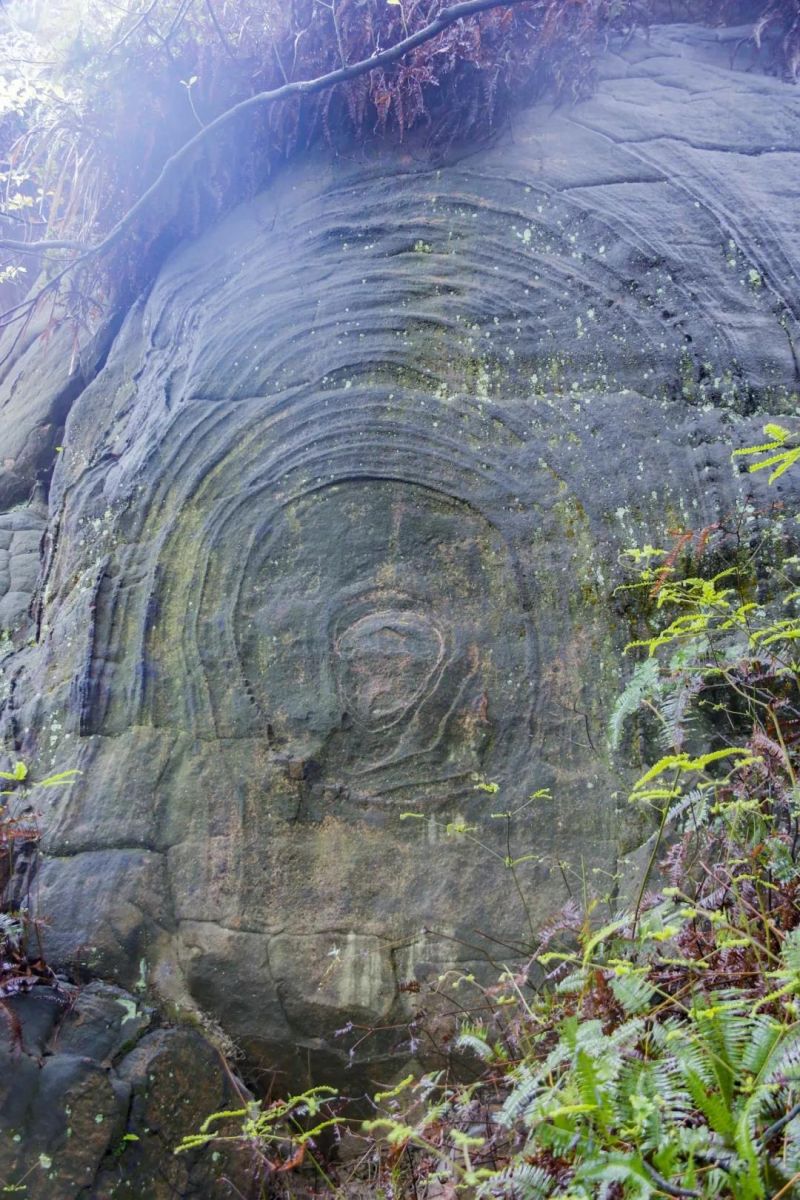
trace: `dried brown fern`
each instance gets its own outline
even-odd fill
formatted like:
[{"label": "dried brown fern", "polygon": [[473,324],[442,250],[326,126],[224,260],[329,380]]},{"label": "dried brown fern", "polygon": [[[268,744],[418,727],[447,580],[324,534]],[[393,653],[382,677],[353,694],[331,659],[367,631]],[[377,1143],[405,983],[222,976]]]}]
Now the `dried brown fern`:
[{"label": "dried brown fern", "polygon": [[[43,57],[42,43],[9,27],[4,40],[7,79],[18,68],[33,97],[0,119],[0,171],[6,196],[0,195],[0,231],[19,240],[42,240],[80,245],[97,244],[131,207],[179,148],[239,101],[299,80],[311,80],[370,57],[423,30],[447,8],[444,0],[213,0],[188,5],[182,0],[142,0],[124,11],[111,0],[94,0],[84,29],[75,34],[60,5],[54,4],[48,62],[32,67],[29,60]],[[89,301],[70,296],[66,305],[72,317],[89,324],[103,307],[124,305],[151,277],[171,245],[195,234],[222,212],[259,189],[280,161],[322,139],[337,150],[376,137],[422,137],[431,154],[488,136],[501,125],[513,104],[547,93],[561,99],[576,99],[592,90],[597,52],[610,40],[665,14],[661,0],[517,0],[462,19],[414,48],[400,60],[327,89],[254,110],[220,136],[206,140],[203,151],[176,186],[162,188],[158,207],[137,216],[135,230],[97,272],[93,263],[78,292]],[[796,78],[800,67],[800,0],[709,0],[676,16],[727,21],[751,19],[753,43],[766,46],[787,78]]]}]

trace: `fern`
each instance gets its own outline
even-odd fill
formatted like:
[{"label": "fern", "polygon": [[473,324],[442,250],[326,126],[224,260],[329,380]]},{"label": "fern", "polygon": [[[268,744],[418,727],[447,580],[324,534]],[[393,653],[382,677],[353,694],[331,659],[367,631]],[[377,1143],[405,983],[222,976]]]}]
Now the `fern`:
[{"label": "fern", "polygon": [[572,972],[557,982],[556,989],[559,994],[567,994],[580,992],[586,984],[586,971],[582,969],[581,970]]},{"label": "fern", "polygon": [[661,690],[660,672],[657,660],[648,658],[638,665],[625,688],[615,703],[609,723],[609,738],[612,749],[618,749],[621,741],[625,723],[629,717],[636,713],[646,699],[650,699]]},{"label": "fern", "polygon": [[[683,580],[679,555],[725,544],[722,528],[694,535],[682,530],[671,552],[648,549],[630,559],[647,564],[635,586],[650,601],[647,635],[630,643],[647,652],[611,713],[610,738],[616,747],[642,704],[656,711],[665,752],[645,760],[631,798],[655,804],[662,820],[649,865],[660,869],[660,880],[644,877],[632,911],[608,911],[591,897],[582,905],[574,898],[542,931],[534,962],[506,970],[474,1020],[462,1025],[455,1048],[473,1052],[486,1068],[483,1080],[465,1089],[439,1080],[425,1092],[379,1094],[375,1104],[388,1106],[369,1126],[386,1141],[392,1195],[423,1194],[426,1180],[453,1194],[496,1200],[616,1200],[671,1196],[697,1200],[790,1200],[800,1179],[800,675],[793,656],[800,620],[771,611],[782,599],[797,603],[796,583],[782,579],[770,604],[754,603],[748,590],[766,572],[749,565],[737,541],[732,566],[719,570],[719,555],[705,578],[697,561]],[[399,1163],[418,1173],[409,1191]]]},{"label": "fern", "polygon": [[796,440],[788,429],[776,424],[764,425],[764,431],[771,440],[759,445],[742,448],[733,452],[733,456],[761,456],[749,465],[748,470],[754,472],[768,468],[773,468],[769,478],[770,485],[800,459],[800,447],[791,443]]},{"label": "fern", "polygon": [[456,1041],[457,1048],[469,1050],[484,1062],[490,1062],[495,1056],[495,1052],[492,1046],[486,1041],[485,1031],[481,1026],[474,1027],[464,1026],[461,1030]]},{"label": "fern", "polygon": [[508,1197],[514,1200],[540,1200],[551,1195],[555,1186],[555,1179],[543,1168],[522,1162],[515,1165],[492,1177],[491,1181],[480,1185],[476,1192],[476,1197]]},{"label": "fern", "polygon": [[703,687],[702,681],[696,675],[681,679],[673,692],[662,695],[659,707],[659,714],[662,719],[661,739],[665,749],[679,751],[683,748],[691,727],[696,720],[697,715],[692,706]]},{"label": "fern", "polygon": [[771,1050],[767,1061],[761,1069],[761,1073],[765,1088],[780,1080],[795,1086],[800,1085],[800,1031],[794,1031],[790,1034],[786,1034],[777,1039]]},{"label": "fern", "polygon": [[602,1185],[603,1190],[600,1194],[608,1195],[608,1185],[619,1184],[625,1188],[625,1195],[640,1200],[647,1200],[658,1193],[657,1187],[642,1165],[640,1156],[635,1154],[630,1156],[612,1152],[590,1159],[583,1163],[576,1173],[576,1178],[581,1182]]},{"label": "fern", "polygon": [[760,1017],[749,1021],[748,1039],[740,1058],[740,1068],[756,1077],[769,1068],[769,1064],[772,1053],[782,1040],[784,1031],[783,1026],[767,1017]]},{"label": "fern", "polygon": [[649,1008],[652,1002],[653,994],[653,988],[646,978],[640,975],[617,975],[612,978],[610,986],[614,995],[626,1014],[633,1015],[643,1012]]},{"label": "fern", "polygon": [[534,1072],[528,1064],[524,1063],[515,1070],[511,1077],[511,1089],[505,1101],[495,1116],[497,1123],[507,1128],[513,1127],[530,1108],[540,1091],[539,1072]]}]

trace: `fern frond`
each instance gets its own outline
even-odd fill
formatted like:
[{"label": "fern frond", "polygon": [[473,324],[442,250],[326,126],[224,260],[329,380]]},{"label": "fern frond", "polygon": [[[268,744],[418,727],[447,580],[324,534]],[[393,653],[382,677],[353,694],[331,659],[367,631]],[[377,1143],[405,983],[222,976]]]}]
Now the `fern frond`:
[{"label": "fern frond", "polygon": [[657,659],[648,658],[636,667],[628,683],[615,703],[609,723],[609,738],[612,749],[617,750],[620,744],[625,723],[628,718],[638,711],[644,700],[650,698],[660,690],[660,669]]},{"label": "fern frond", "polygon": [[682,677],[678,687],[670,694],[663,695],[660,701],[659,711],[664,723],[660,733],[662,743],[667,750],[679,751],[683,749],[691,725],[696,716],[691,709],[692,703],[703,686],[703,677],[699,674]]},{"label": "fern frond", "polygon": [[782,1039],[773,1048],[765,1065],[762,1069],[761,1077],[764,1084],[769,1085],[780,1079],[793,1083],[800,1083],[800,1031],[796,1031]]},{"label": "fern frond", "polygon": [[556,1181],[551,1174],[541,1167],[522,1162],[512,1166],[484,1181],[476,1191],[476,1197],[508,1197],[512,1200],[539,1200],[550,1195],[555,1187]]},{"label": "fern frond", "polygon": [[640,974],[616,975],[610,981],[611,989],[616,999],[627,1015],[633,1015],[646,1011],[650,1006],[653,995],[653,987],[646,977]]},{"label": "fern frond", "polygon": [[758,1075],[767,1067],[771,1054],[781,1040],[783,1031],[782,1026],[767,1017],[756,1017],[751,1020],[750,1034],[741,1059],[741,1066],[743,1070],[753,1075]]},{"label": "fern frond", "polygon": [[514,1071],[514,1086],[495,1117],[496,1122],[506,1128],[512,1128],[523,1116],[539,1094],[540,1088],[539,1074],[532,1071],[527,1065],[523,1064]]},{"label": "fern frond", "polygon": [[623,1184],[625,1196],[642,1200],[648,1200],[652,1196],[659,1194],[657,1184],[646,1174],[639,1155],[626,1156],[620,1153],[606,1153],[594,1160],[585,1161],[576,1173],[576,1179],[584,1182],[605,1185],[599,1194],[608,1195],[608,1184]]},{"label": "fern frond", "polygon": [[485,1032],[481,1027],[465,1027],[460,1032],[456,1040],[457,1049],[469,1050],[484,1062],[489,1062],[494,1058],[495,1054],[493,1047],[486,1041]]}]

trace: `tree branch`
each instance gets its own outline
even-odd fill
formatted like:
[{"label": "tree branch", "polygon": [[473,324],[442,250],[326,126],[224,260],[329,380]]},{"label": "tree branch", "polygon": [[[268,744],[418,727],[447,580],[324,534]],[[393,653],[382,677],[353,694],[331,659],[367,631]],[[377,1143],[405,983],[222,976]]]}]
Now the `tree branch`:
[{"label": "tree branch", "polygon": [[674,1197],[678,1200],[685,1198],[688,1200],[699,1200],[701,1193],[697,1191],[679,1186],[671,1183],[658,1173],[655,1169],[646,1159],[641,1159],[646,1172],[661,1191],[665,1192],[669,1196]]},{"label": "tree branch", "polygon": [[46,240],[35,242],[7,239],[0,239],[0,249],[10,250],[16,253],[25,254],[38,254],[46,250],[72,250],[93,253],[93,247],[88,247],[83,243],[71,240]]},{"label": "tree branch", "polygon": [[226,52],[233,61],[238,63],[240,61],[238,56],[232,47],[218,19],[211,0],[205,0],[206,7],[219,38]]},{"label": "tree branch", "polygon": [[327,73],[314,79],[291,82],[274,89],[254,94],[227,109],[191,138],[165,161],[158,176],[104,238],[94,245],[52,241],[24,242],[0,239],[0,249],[29,253],[45,252],[55,249],[74,249],[82,252],[79,261],[106,254],[116,246],[150,204],[211,137],[238,117],[250,110],[298,95],[308,96],[394,63],[460,20],[496,8],[513,7],[529,0],[465,0],[442,10],[429,24],[393,46],[366,59]]},{"label": "tree branch", "polygon": [[150,14],[156,6],[159,0],[152,0],[149,6],[140,14],[131,28],[114,43],[106,53],[109,56],[122,47],[125,43],[147,19]]}]

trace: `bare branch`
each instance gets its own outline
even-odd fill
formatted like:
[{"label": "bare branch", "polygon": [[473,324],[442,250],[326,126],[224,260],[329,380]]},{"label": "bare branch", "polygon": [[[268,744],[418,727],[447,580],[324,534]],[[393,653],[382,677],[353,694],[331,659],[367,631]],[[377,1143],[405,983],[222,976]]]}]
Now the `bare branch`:
[{"label": "bare branch", "polygon": [[761,1141],[762,1145],[765,1149],[778,1133],[782,1131],[784,1127],[797,1117],[800,1113],[800,1103],[796,1103],[789,1111],[766,1130],[762,1136]]},{"label": "bare branch", "polygon": [[153,0],[150,4],[138,17],[133,26],[112,45],[107,52],[108,56],[120,49],[147,19],[152,12],[159,0]]},{"label": "bare branch", "polygon": [[191,138],[165,161],[159,175],[103,239],[94,245],[83,245],[79,243],[58,243],[46,240],[27,243],[0,239],[0,249],[31,252],[47,251],[56,248],[81,250],[83,259],[104,255],[114,248],[169,181],[173,179],[211,137],[238,117],[250,110],[298,95],[308,96],[356,78],[373,70],[392,64],[460,20],[496,8],[516,6],[529,0],[464,0],[441,11],[430,23],[403,40],[369,58],[327,73],[314,79],[291,82],[274,89],[254,94],[227,109]]},{"label": "bare branch", "polygon": [[38,254],[44,251],[57,250],[70,250],[83,251],[89,249],[82,243],[70,240],[47,240],[36,242],[30,242],[8,239],[1,239],[0,248],[23,254]]},{"label": "bare branch", "polygon": [[[442,10],[427,25],[388,48],[360,61],[329,72],[314,79],[288,82],[274,89],[257,93],[233,105],[200,130],[165,161],[157,177],[102,240],[93,245],[69,241],[46,240],[26,242],[0,238],[0,248],[19,254],[33,254],[58,250],[77,251],[76,257],[58,270],[56,274],[25,300],[0,314],[0,331],[26,318],[45,295],[55,293],[64,277],[78,266],[106,255],[118,245],[152,203],[192,160],[196,153],[218,132],[249,111],[295,96],[309,96],[395,63],[457,22],[496,8],[511,8],[530,0],[464,0]],[[154,0],[142,15],[146,17],[156,5]],[[183,7],[192,0],[184,0]]]}]

